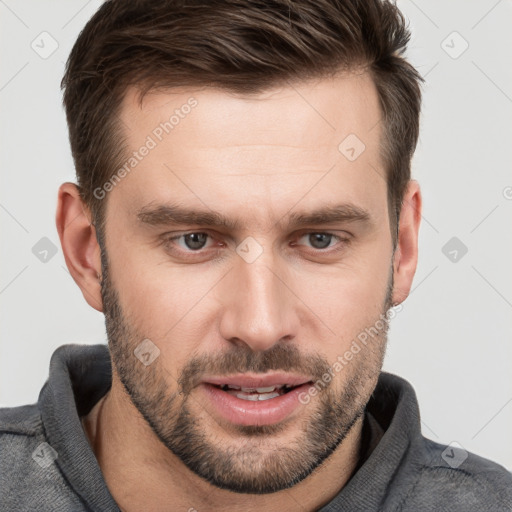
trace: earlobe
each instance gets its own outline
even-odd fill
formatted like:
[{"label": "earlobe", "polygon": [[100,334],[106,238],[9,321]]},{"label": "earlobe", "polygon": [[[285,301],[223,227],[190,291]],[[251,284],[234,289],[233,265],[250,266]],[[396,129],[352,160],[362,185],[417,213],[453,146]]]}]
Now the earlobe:
[{"label": "earlobe", "polygon": [[59,188],[56,218],[56,224],[66,264],[74,280],[80,288],[84,297],[90,306],[99,311],[103,310],[102,305],[100,279],[101,267],[100,248],[97,241],[95,228],[92,224],[89,210],[82,200],[77,186],[72,183],[64,183]]},{"label": "earlobe", "polygon": [[395,305],[402,303],[409,295],[417,265],[418,257],[418,237],[421,218],[421,210],[422,206],[421,195],[419,184],[415,181],[411,179],[404,195],[400,217],[397,247],[394,256],[393,264],[394,268],[394,283],[392,300]]}]

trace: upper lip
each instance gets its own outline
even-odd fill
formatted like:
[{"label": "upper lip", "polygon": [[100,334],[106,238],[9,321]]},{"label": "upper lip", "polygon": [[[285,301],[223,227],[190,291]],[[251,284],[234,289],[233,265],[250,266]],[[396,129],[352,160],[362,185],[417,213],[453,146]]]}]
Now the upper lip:
[{"label": "upper lip", "polygon": [[203,379],[203,382],[220,386],[227,385],[232,385],[244,388],[258,388],[274,386],[284,386],[282,385],[297,386],[312,381],[311,377],[294,374],[278,373],[272,374],[241,374],[225,376],[219,376],[207,377]]}]

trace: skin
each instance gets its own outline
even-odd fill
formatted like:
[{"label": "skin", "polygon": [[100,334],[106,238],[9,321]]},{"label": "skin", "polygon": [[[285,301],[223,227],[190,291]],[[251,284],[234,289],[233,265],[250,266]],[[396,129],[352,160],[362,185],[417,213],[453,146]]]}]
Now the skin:
[{"label": "skin", "polygon": [[[280,370],[319,376],[350,348],[352,340],[408,295],[416,267],[421,198],[418,184],[411,180],[404,198],[396,250],[392,242],[384,167],[378,151],[382,128],[377,92],[368,73],[350,73],[331,78],[278,87],[261,94],[242,96],[215,89],[176,89],[151,93],[139,107],[134,90],[127,91],[121,114],[129,150],[137,150],[156,127],[193,96],[199,104],[106,195],[105,253],[103,264],[90,214],[72,183],[63,183],[58,193],[57,226],[68,268],[90,306],[105,313],[113,367],[112,388],[82,421],[111,493],[123,510],[217,510],[248,511],[316,510],[336,496],[353,474],[358,462],[364,408],[376,384],[386,346],[386,328],[333,377],[328,386],[279,424],[241,428],[220,417],[198,384],[212,370],[219,375]],[[140,212],[171,201],[191,209],[214,210],[239,223],[236,229],[189,224],[185,226],[149,225],[137,218]],[[342,202],[366,211],[367,219],[287,227],[288,215]],[[351,132],[365,143],[365,151],[352,163],[337,148]],[[134,356],[133,350],[146,338],[159,348],[159,356],[147,367]],[[206,233],[211,236],[197,253],[181,238],[163,244],[161,235],[177,236],[189,233]],[[235,249],[250,235],[264,252],[249,264]],[[311,233],[332,233],[322,250]]]}]

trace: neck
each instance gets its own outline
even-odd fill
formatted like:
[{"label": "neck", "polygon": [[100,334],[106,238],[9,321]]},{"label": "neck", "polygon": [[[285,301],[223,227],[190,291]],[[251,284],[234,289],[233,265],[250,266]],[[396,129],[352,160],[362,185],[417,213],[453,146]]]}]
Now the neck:
[{"label": "neck", "polygon": [[[84,429],[97,459],[109,490],[121,509],[126,512],[142,510],[153,512],[162,511],[162,503],[169,503],[173,510],[222,510],[252,512],[264,510],[269,512],[300,509],[306,511],[317,510],[332,500],[346,484],[356,468],[359,458],[363,417],[359,418],[342,443],[311,475],[289,489],[266,495],[240,494],[215,487],[192,472],[171,452],[163,445],[132,403],[119,381],[114,377],[111,390],[100,400],[83,420]],[[145,493],[139,493],[142,487]]]}]

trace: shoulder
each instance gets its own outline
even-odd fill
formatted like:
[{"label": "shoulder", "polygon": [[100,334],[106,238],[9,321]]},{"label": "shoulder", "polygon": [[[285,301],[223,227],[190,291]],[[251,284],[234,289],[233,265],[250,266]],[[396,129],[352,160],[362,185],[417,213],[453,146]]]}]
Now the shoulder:
[{"label": "shoulder", "polygon": [[426,457],[425,463],[418,465],[417,470],[418,478],[408,493],[400,510],[411,510],[420,511],[433,510],[459,512],[470,512],[475,511],[499,512],[512,511],[512,474],[501,465],[472,453],[468,452],[458,445],[444,445],[425,439]]},{"label": "shoulder", "polygon": [[54,449],[47,442],[40,412],[37,404],[7,408],[0,408],[0,510],[37,510],[41,512],[45,511],[66,510],[84,510],[79,499],[70,491],[58,467],[54,462],[58,455]]},{"label": "shoulder", "polygon": [[37,404],[32,404],[15,407],[5,408],[0,408],[0,436],[5,434],[18,435],[25,435],[30,436],[34,435],[42,429],[41,415]]},{"label": "shoulder", "polygon": [[38,464],[37,451],[39,446],[44,447],[45,439],[41,417],[38,407],[34,404],[0,409],[0,508],[12,503],[16,500],[20,500],[24,491],[34,483],[42,474],[42,467]]},{"label": "shoulder", "polygon": [[44,438],[42,420],[37,404],[6,408],[0,408],[0,444],[1,454],[0,461],[1,475],[10,471],[14,462],[23,460],[23,454],[32,448],[37,440]]}]

